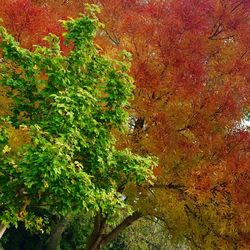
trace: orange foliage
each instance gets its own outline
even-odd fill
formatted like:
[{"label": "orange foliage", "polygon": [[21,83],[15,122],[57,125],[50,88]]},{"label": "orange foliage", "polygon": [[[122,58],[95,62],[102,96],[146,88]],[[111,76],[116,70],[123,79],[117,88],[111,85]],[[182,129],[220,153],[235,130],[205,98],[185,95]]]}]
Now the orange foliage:
[{"label": "orange foliage", "polygon": [[[250,223],[250,178],[249,149],[250,135],[248,131],[240,126],[245,113],[249,112],[250,94],[249,86],[250,76],[250,2],[246,0],[237,1],[229,0],[222,1],[218,0],[199,1],[195,0],[151,0],[147,1],[131,0],[100,0],[95,2],[101,4],[103,10],[99,18],[106,25],[97,38],[97,42],[102,48],[102,52],[113,55],[125,48],[133,54],[133,60],[131,72],[135,79],[136,88],[130,116],[137,119],[128,137],[120,139],[120,147],[129,146],[136,152],[159,156],[159,165],[155,170],[158,180],[149,193],[142,187],[138,187],[137,205],[147,213],[164,217],[169,230],[174,234],[185,236],[197,247],[231,249],[237,246],[247,249],[249,245]],[[18,39],[28,48],[32,42],[39,42],[40,37],[49,30],[54,32],[58,29],[55,20],[68,16],[75,16],[77,12],[82,10],[82,0],[64,1],[37,1],[36,6],[27,0],[13,0],[9,3],[29,3],[28,7],[0,9],[6,24],[17,37],[18,32],[24,32]],[[15,27],[10,26],[14,19],[26,20],[27,13],[37,13],[38,18],[34,22],[28,19],[24,25],[19,21]],[[11,10],[20,14],[10,15]],[[145,198],[149,201],[146,207]],[[7,6],[6,1],[1,6]]]},{"label": "orange foliage", "polygon": [[[107,24],[104,31],[111,42],[104,39],[102,45],[109,54],[112,46],[119,50],[124,48],[133,53],[132,71],[137,87],[131,115],[144,121],[144,126],[133,131],[130,146],[137,152],[144,152],[159,156],[160,174],[154,189],[155,200],[150,196],[157,212],[162,209],[164,217],[168,218],[179,207],[179,219],[168,226],[172,229],[182,220],[179,230],[189,235],[195,235],[192,242],[203,247],[211,241],[218,247],[223,244],[229,249],[237,245],[246,248],[248,241],[247,236],[250,227],[249,162],[249,133],[239,128],[245,113],[249,109],[250,93],[249,87],[250,69],[249,41],[250,37],[250,1],[220,1],[216,0],[202,1],[188,0],[174,1],[141,1],[125,0],[115,1],[101,0],[104,9],[100,18]],[[171,206],[166,210],[168,199],[178,199],[171,213]],[[143,196],[142,207],[145,202],[145,196]],[[199,228],[197,237],[197,224]],[[213,237],[217,238],[215,243]]]}]

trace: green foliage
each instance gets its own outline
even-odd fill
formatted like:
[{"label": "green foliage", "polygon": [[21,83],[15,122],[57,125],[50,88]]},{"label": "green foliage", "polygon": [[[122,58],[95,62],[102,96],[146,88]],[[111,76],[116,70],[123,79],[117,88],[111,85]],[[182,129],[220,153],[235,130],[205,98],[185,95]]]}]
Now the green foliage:
[{"label": "green foliage", "polygon": [[[155,163],[150,157],[145,158],[132,154],[129,150],[119,151],[115,148],[115,141],[111,131],[115,128],[123,129],[127,114],[124,109],[132,95],[133,81],[128,72],[130,65],[129,61],[123,56],[124,61],[112,60],[99,54],[93,41],[96,31],[100,24],[95,16],[92,8],[87,6],[91,17],[82,15],[76,20],[63,21],[63,25],[66,30],[64,36],[67,43],[72,49],[67,55],[61,54],[59,39],[56,35],[48,35],[45,39],[48,43],[48,47],[36,46],[34,52],[21,48],[11,35],[1,26],[0,31],[1,40],[0,45],[3,57],[0,72],[0,84],[11,89],[7,95],[13,99],[10,115],[3,117],[0,126],[0,147],[1,151],[0,170],[1,193],[0,198],[1,209],[0,220],[6,224],[15,224],[19,221],[24,221],[29,228],[34,228],[34,222],[41,231],[44,224],[43,216],[38,217],[35,213],[36,208],[43,209],[55,215],[66,215],[88,210],[90,214],[100,211],[104,214],[110,214],[119,213],[119,209],[126,206],[121,196],[117,190],[128,182],[141,183],[152,177],[151,170]],[[15,150],[9,145],[9,127],[26,130],[29,139]]]}]

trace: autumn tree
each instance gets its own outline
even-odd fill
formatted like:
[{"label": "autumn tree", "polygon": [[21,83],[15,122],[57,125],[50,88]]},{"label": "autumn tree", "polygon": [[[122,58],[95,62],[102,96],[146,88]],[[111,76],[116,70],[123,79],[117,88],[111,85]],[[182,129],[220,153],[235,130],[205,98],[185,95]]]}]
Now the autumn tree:
[{"label": "autumn tree", "polygon": [[106,38],[103,42],[103,48],[107,47],[107,53],[114,53],[118,49],[127,48],[133,55],[132,73],[136,81],[136,96],[130,112],[134,128],[130,136],[121,143],[142,154],[152,153],[159,156],[159,165],[155,172],[159,181],[152,187],[128,187],[128,192],[131,196],[131,202],[139,198],[138,207],[150,214],[160,217],[166,222],[166,226],[173,236],[186,237],[197,248],[223,248],[230,249],[241,246],[246,248],[249,244],[249,164],[249,132],[240,126],[249,108],[249,48],[250,10],[248,1],[117,1],[116,4],[103,0],[101,3],[104,9],[101,18],[106,24]]},{"label": "autumn tree", "polygon": [[[122,0],[113,1],[105,0],[90,1],[101,5],[102,11],[98,18],[106,25],[98,34],[97,39],[101,53],[116,57],[121,49],[126,49],[132,53],[133,59],[131,71],[136,83],[135,98],[129,109],[130,115],[130,136],[118,136],[118,148],[128,147],[140,155],[151,154],[159,156],[159,166],[153,170],[158,179],[156,185],[130,185],[126,187],[126,196],[128,201],[145,215],[150,215],[162,219],[165,223],[166,229],[173,239],[186,238],[196,249],[226,249],[241,248],[246,249],[249,245],[249,213],[250,209],[249,192],[249,130],[241,124],[249,112],[249,81],[250,5],[248,0],[210,0],[206,1],[188,0],[162,0],[158,1]],[[81,0],[63,1],[42,0],[38,1],[41,6],[46,3],[56,13],[74,15],[81,6]]]},{"label": "autumn tree", "polygon": [[[60,227],[64,226],[68,219],[81,211],[87,211],[98,220],[94,226],[99,226],[103,223],[111,223],[111,218],[127,213],[129,220],[135,216],[139,216],[138,212],[132,210],[125,202],[120,190],[129,183],[142,183],[152,177],[151,168],[155,165],[152,159],[133,154],[128,150],[118,150],[114,147],[115,141],[111,131],[115,128],[125,130],[126,113],[125,108],[132,93],[132,78],[128,75],[129,63],[129,55],[126,51],[121,54],[121,60],[112,60],[99,54],[93,41],[97,29],[100,25],[94,13],[99,8],[87,5],[88,16],[83,15],[77,19],[62,22],[66,31],[64,37],[66,42],[73,47],[66,57],[61,51],[59,38],[52,34],[43,39],[48,42],[48,46],[36,46],[33,52],[23,48],[2,26],[0,30],[1,37],[0,46],[2,55],[0,84],[8,89],[7,94],[12,100],[9,113],[1,115],[0,137],[1,167],[0,171],[1,189],[0,206],[1,236],[8,225],[17,225],[17,221],[24,221],[27,228],[34,228],[42,232],[45,227],[42,211],[61,217]],[[96,238],[95,230],[88,246],[89,249],[98,249],[110,238]],[[48,244],[48,249],[56,249],[61,235],[62,228],[56,228]],[[13,144],[13,133],[17,129],[23,136],[23,141]],[[40,215],[36,213],[40,208]]]}]

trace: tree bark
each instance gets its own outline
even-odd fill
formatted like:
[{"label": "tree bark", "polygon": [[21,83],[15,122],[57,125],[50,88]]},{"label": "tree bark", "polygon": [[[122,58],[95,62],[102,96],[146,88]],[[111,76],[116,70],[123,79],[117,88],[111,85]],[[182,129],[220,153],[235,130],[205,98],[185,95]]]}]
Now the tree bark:
[{"label": "tree bark", "polygon": [[103,232],[105,228],[105,220],[101,215],[99,212],[95,217],[94,227],[92,233],[86,246],[85,250],[99,250],[101,246],[100,247],[100,243],[101,241],[103,236]]},{"label": "tree bark", "polygon": [[0,239],[1,239],[7,228],[7,226],[1,223],[0,224]]},{"label": "tree bark", "polygon": [[95,225],[89,241],[85,249],[86,250],[99,250],[107,244],[116,238],[123,230],[129,226],[135,221],[141,217],[143,215],[139,212],[134,212],[133,214],[127,217],[116,227],[110,232],[107,234],[103,234],[103,232],[105,228],[105,221],[103,224],[99,217],[95,217]]},{"label": "tree bark", "polygon": [[56,250],[60,249],[60,243],[62,235],[66,228],[69,222],[69,219],[67,217],[63,217],[65,218],[60,219],[53,229],[50,236],[49,241],[47,245],[47,250]]}]

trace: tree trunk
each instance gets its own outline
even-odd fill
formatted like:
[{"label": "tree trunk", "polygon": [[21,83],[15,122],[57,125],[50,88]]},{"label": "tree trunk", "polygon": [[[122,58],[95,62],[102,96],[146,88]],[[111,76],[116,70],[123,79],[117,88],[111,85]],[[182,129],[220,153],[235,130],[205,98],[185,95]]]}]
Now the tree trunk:
[{"label": "tree trunk", "polygon": [[0,224],[0,239],[1,239],[7,228],[7,226],[1,223]]},{"label": "tree trunk", "polygon": [[101,249],[101,243],[103,235],[103,232],[105,228],[105,220],[101,215],[99,212],[95,217],[94,226],[93,230],[91,234],[87,244],[85,250],[97,250]]},{"label": "tree trunk", "polygon": [[91,235],[88,243],[85,249],[86,250],[100,250],[107,244],[116,238],[123,230],[129,226],[135,221],[141,217],[142,217],[142,214],[138,212],[134,212],[133,214],[127,217],[116,227],[113,230],[107,234],[103,234],[103,232],[105,228],[105,221],[101,221],[103,220],[99,216],[96,216],[95,221],[95,225],[93,231]]},{"label": "tree trunk", "polygon": [[69,222],[69,219],[67,217],[63,217],[65,218],[60,219],[53,229],[50,236],[49,241],[47,245],[47,250],[56,250],[60,249],[60,243],[62,235],[66,228]]}]

